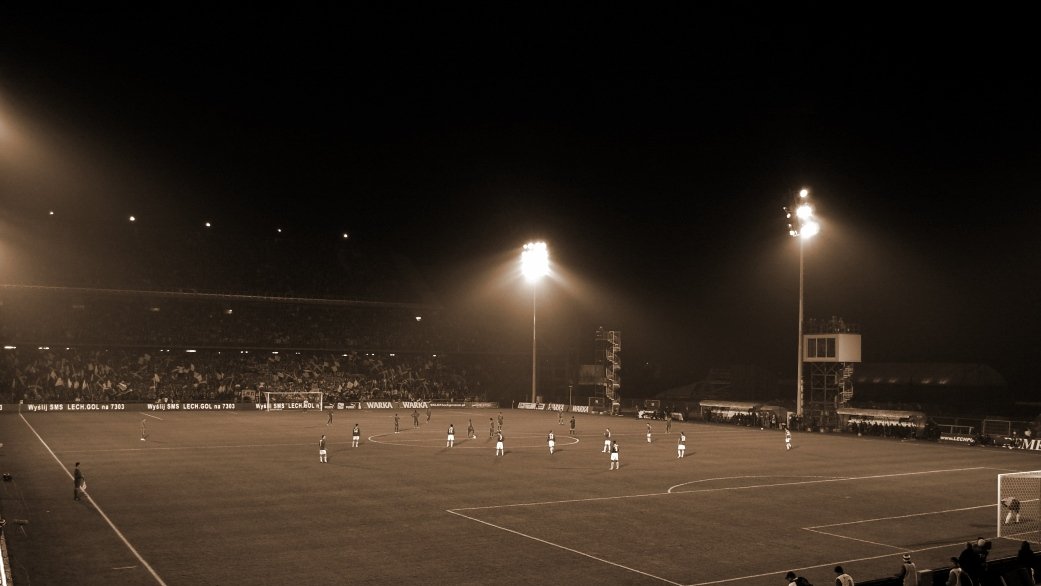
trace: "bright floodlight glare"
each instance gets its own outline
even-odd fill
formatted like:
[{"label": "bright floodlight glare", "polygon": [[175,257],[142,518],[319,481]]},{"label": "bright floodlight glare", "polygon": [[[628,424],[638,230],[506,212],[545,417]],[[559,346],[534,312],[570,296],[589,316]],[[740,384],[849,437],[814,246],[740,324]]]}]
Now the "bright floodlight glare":
[{"label": "bright floodlight glare", "polygon": [[136,217],[132,215],[128,217],[130,222],[134,222],[136,221]]},{"label": "bright floodlight glare", "polygon": [[807,239],[811,238],[818,233],[820,229],[820,225],[815,221],[811,220],[803,224],[802,229],[800,235],[803,239]]},{"label": "bright floodlight glare", "polygon": [[535,281],[548,273],[548,249],[545,242],[531,242],[524,245],[521,259],[522,265],[522,272],[526,279],[531,282]]},{"label": "bright floodlight glare", "polygon": [[796,213],[797,217],[801,220],[805,220],[809,218],[813,213],[813,208],[808,204],[802,204],[796,209]]},{"label": "bright floodlight glare", "polygon": [[800,190],[799,194],[800,198],[804,198],[808,197],[809,192],[808,189],[803,188],[805,189]]}]

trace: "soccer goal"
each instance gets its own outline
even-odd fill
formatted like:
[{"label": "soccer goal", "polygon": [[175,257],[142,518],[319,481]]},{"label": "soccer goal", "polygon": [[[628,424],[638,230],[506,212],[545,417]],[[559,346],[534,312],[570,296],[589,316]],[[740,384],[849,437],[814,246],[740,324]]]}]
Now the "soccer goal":
[{"label": "soccer goal", "polygon": [[1004,538],[1041,543],[1041,515],[1038,510],[1041,505],[1041,470],[1013,473],[999,474],[997,485],[997,537]]},{"label": "soccer goal", "polygon": [[318,391],[264,391],[266,411],[297,410],[323,410],[323,393]]}]

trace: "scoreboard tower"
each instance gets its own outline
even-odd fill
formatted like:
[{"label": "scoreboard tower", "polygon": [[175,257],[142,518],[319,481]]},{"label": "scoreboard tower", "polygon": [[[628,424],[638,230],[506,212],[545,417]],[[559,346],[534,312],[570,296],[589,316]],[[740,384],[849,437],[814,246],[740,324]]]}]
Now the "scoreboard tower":
[{"label": "scoreboard tower", "polygon": [[804,325],[802,374],[807,408],[818,413],[831,413],[837,408],[846,404],[853,396],[853,378],[855,365],[861,362],[861,338],[859,325],[850,323],[838,317],[833,317],[829,320],[810,320]]}]

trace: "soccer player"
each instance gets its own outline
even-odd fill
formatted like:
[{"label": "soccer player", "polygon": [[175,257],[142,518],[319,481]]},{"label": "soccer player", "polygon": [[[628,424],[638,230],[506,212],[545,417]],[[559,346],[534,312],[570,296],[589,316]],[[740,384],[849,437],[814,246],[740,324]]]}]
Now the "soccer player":
[{"label": "soccer player", "polygon": [[1001,502],[1002,507],[1007,509],[1008,511],[1003,524],[1009,524],[1014,519],[1015,524],[1020,522],[1020,501],[1014,497],[1005,497]]},{"label": "soccer player", "polygon": [[547,441],[549,449],[549,454],[553,454],[555,450],[555,435],[551,429],[547,437]]},{"label": "soccer player", "polygon": [[326,426],[331,426],[333,421],[333,413],[331,410],[328,412]]},{"label": "soccer player", "polygon": [[609,428],[605,428],[604,434],[604,443],[602,453],[609,453],[611,446],[611,433]]},{"label": "soccer player", "polygon": [[677,458],[681,458],[685,457],[685,449],[686,439],[685,432],[681,431],[677,447],[677,454],[678,452]]},{"label": "soccer player", "polygon": [[574,436],[575,434],[576,421],[574,416],[572,416],[570,420],[570,426],[569,435]]},{"label": "soccer player", "polygon": [[448,428],[447,436],[447,440],[446,447],[454,447],[455,435],[454,428],[454,424],[450,424]]},{"label": "soccer player", "polygon": [[321,463],[327,463],[326,437],[323,433],[320,439],[319,446],[319,454]]},{"label": "soccer player", "polygon": [[352,447],[358,448],[360,439],[360,428],[357,422],[354,426],[352,433]]},{"label": "soccer player", "polygon": [[646,437],[647,443],[652,443],[652,428],[650,424],[649,423],[645,425],[647,426]]},{"label": "soccer player", "polygon": [[495,424],[494,419],[490,417],[489,420],[489,438],[493,437],[495,434]]},{"label": "soccer player", "polygon": [[142,419],[140,423],[140,441],[146,441],[149,435],[146,424],[146,419]]},{"label": "soccer player", "polygon": [[399,431],[399,415],[395,412],[394,419],[394,433],[398,433]]},{"label": "soccer player", "polygon": [[786,450],[790,450],[792,447],[792,438],[791,434],[790,429],[786,427],[785,430],[785,442]]},{"label": "soccer player", "polygon": [[79,467],[80,463],[76,461],[74,471],[74,500],[78,501],[81,500],[80,495],[81,493],[85,493],[86,487],[85,478]]},{"label": "soccer player", "polygon": [[468,439],[476,439],[477,437],[475,430],[472,423],[472,419],[468,419],[468,424],[467,435]]},{"label": "soccer player", "polygon": [[431,415],[431,408],[429,404],[430,403],[427,403],[426,410],[426,421],[430,423]]},{"label": "soccer player", "polygon": [[497,435],[496,450],[496,456],[504,455],[504,438],[500,430]]},{"label": "soccer player", "polygon": [[615,470],[619,469],[620,464],[619,455],[619,450],[618,445],[616,441],[612,441],[611,447],[610,460],[610,465],[609,470]]},{"label": "soccer player", "polygon": [[666,425],[665,430],[666,428],[666,435],[671,434],[672,420],[672,414],[667,412],[666,413]]},{"label": "soccer player", "polygon": [[503,415],[500,410],[497,417],[498,429],[501,431],[503,424]]},{"label": "soccer player", "polygon": [[412,413],[413,425],[414,429],[419,427],[419,415],[418,411],[414,409]]},{"label": "soccer player", "polygon": [[558,425],[564,425],[564,418],[563,411],[562,409],[558,411]]}]

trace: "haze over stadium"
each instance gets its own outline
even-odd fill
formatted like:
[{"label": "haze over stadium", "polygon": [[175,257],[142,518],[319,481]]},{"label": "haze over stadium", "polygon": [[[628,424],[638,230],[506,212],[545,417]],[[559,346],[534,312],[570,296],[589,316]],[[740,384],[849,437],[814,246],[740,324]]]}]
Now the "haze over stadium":
[{"label": "haze over stadium", "polygon": [[[277,233],[298,246],[288,262],[321,269],[345,244],[399,254],[425,286],[394,300],[469,304],[502,316],[523,337],[530,311],[524,286],[497,286],[495,276],[530,239],[545,239],[562,279],[541,295],[545,331],[584,341],[598,325],[625,332],[626,385],[640,395],[699,379],[713,366],[751,363],[785,376],[794,352],[797,256],[780,211],[803,186],[811,189],[823,231],[806,249],[806,317],[838,316],[862,324],[865,362],[962,362],[991,364],[1021,398],[1036,395],[1039,267],[1036,74],[1020,62],[1028,41],[1015,34],[966,38],[958,27],[924,33],[913,23],[849,22],[828,26],[700,19],[691,14],[643,14],[632,26],[596,28],[569,14],[537,35],[514,31],[511,11],[486,13],[484,24],[439,35],[422,12],[349,16],[328,8],[287,20],[276,13],[153,16],[98,9],[12,15],[0,24],[0,186],[3,198],[1,283],[84,284],[74,267],[104,267],[128,286],[135,264],[104,244],[134,217],[134,238],[161,248],[166,265],[205,265],[218,254],[233,263],[237,252]],[[285,294],[284,286],[246,278],[224,290],[255,294]],[[322,296],[356,292],[329,274]],[[64,234],[69,248],[54,250],[53,233]],[[183,246],[205,236],[212,249]],[[674,16],[686,26],[665,27]]]},{"label": "haze over stadium", "polygon": [[[0,575],[38,584],[358,583],[533,584],[778,584],[789,569],[826,584],[839,563],[859,581],[890,575],[911,551],[920,569],[941,569],[967,540],[994,539],[993,569],[1026,537],[1039,544],[1037,437],[1015,433],[1041,427],[1035,369],[1041,358],[1040,118],[1034,23],[1026,14],[854,14],[786,6],[777,15],[743,5],[741,15],[715,14],[704,3],[669,9],[496,5],[489,8],[356,6],[0,8],[0,467],[0,518],[8,519]],[[909,393],[882,404],[900,416],[784,424],[795,394],[796,335],[835,318],[857,326],[865,373],[933,363],[981,377],[955,393],[936,380],[942,424]],[[785,407],[700,409],[695,398],[642,420],[644,400],[732,368],[754,374],[756,397]],[[598,328],[620,333],[622,418],[593,411],[579,375],[593,357]],[[814,238],[792,239],[786,213],[802,192],[813,204]],[[541,250],[549,261],[522,280],[521,251]],[[997,502],[1014,497],[1016,524],[994,517]],[[511,408],[541,396],[560,413]],[[604,437],[621,444],[618,467],[599,448]]]}]

